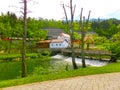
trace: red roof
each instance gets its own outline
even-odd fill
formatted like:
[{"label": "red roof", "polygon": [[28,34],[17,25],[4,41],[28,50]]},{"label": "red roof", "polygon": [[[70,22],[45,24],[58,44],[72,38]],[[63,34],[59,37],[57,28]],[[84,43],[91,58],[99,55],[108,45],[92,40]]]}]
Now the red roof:
[{"label": "red roof", "polygon": [[61,39],[53,39],[51,40],[43,40],[36,43],[59,43],[65,41]]},{"label": "red roof", "polygon": [[59,39],[53,39],[52,38],[51,43],[56,43],[63,42],[65,40]]}]

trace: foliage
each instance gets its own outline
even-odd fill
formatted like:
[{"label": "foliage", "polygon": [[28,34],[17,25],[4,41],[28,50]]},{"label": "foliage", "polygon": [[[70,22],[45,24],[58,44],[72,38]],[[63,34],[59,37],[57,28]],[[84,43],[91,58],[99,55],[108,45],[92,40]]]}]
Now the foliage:
[{"label": "foliage", "polygon": [[119,25],[120,21],[120,20],[119,20],[112,18],[111,19],[103,20],[97,19],[99,20],[93,20],[91,24],[92,31],[93,29],[98,35],[108,37],[106,38],[111,38],[112,36],[113,35],[120,31],[120,26],[119,28],[120,24]]},{"label": "foliage", "polygon": [[[22,57],[21,54],[1,54],[0,56],[0,60],[4,60],[9,61],[10,59],[10,61],[17,58],[21,58]],[[26,57],[28,57],[33,59],[34,57],[34,59],[39,57],[37,53],[28,53],[27,52]]]},{"label": "foliage", "polygon": [[[0,77],[0,82],[1,80],[5,80],[19,78],[21,77],[20,72],[21,74],[21,58],[20,60],[16,60],[9,62],[5,62],[1,61],[0,66],[0,74],[1,72]],[[46,68],[49,66],[49,60],[48,56],[46,57],[45,55],[44,57],[40,58],[42,57],[35,58],[33,59],[27,58],[26,62],[27,64],[27,69],[28,67],[27,71],[30,76],[35,70],[35,73],[37,69],[40,69],[37,67]],[[27,56],[32,56],[32,57],[36,55],[37,54],[27,54]],[[14,55],[12,55],[11,56],[11,57],[9,56],[10,59],[12,57],[13,58],[13,56],[15,57],[16,56]],[[4,57],[5,58],[8,56]],[[19,58],[20,57],[22,56],[19,56]],[[17,56],[18,57],[18,55],[16,55]],[[3,58],[2,56],[1,58]]]},{"label": "foliage", "polygon": [[[60,28],[66,31],[67,32],[69,32],[67,27],[66,26],[66,22],[64,21],[58,21],[51,19],[53,20],[44,19],[40,18],[37,20],[33,18],[29,18],[31,17],[27,18],[27,36],[30,37],[38,37],[40,36],[42,38],[46,38],[44,33],[48,33],[47,32],[42,32],[41,33],[42,29],[49,28]],[[0,34],[4,37],[21,37],[22,35],[22,30],[23,24],[22,26],[23,20],[22,18],[19,18],[13,13],[8,12],[7,14],[2,14],[0,17]],[[108,38],[120,31],[120,23],[119,25],[120,21],[119,20],[112,18],[114,19],[110,19],[102,20],[101,19],[95,20],[91,20],[91,22],[89,22],[88,29],[93,30],[97,33],[98,33],[98,35],[107,37]],[[73,23],[74,25],[73,29],[76,30],[80,30],[79,23],[78,21],[74,21]],[[43,33],[43,35],[41,34]]]},{"label": "foliage", "polygon": [[104,36],[93,35],[94,43],[96,45],[101,45],[105,43],[109,42],[107,38]]},{"label": "foliage", "polygon": [[107,46],[107,49],[112,53],[111,60],[112,61],[116,62],[117,59],[120,59],[120,42],[118,42],[114,43],[116,42],[109,44],[109,46]]},{"label": "foliage", "polygon": [[49,74],[49,69],[47,68],[48,69],[41,67],[43,66],[38,66],[40,67],[35,67],[34,71],[33,72],[34,75],[42,75]]},{"label": "foliage", "polygon": [[120,32],[119,32],[115,34],[114,34],[111,39],[112,42],[120,42]]},{"label": "foliage", "polygon": [[[37,38],[46,39],[47,33],[48,32],[43,31],[43,29],[48,28],[60,28],[65,29],[65,26],[63,22],[62,21],[50,20],[45,19],[45,20],[41,18],[38,19],[40,20],[37,20],[33,18],[29,18],[31,17],[27,18],[27,37],[30,38]],[[23,24],[23,19],[21,18],[17,18],[17,16],[13,13],[8,12],[7,14],[2,14],[2,16],[0,16],[0,35],[2,35],[2,37],[22,37],[22,32],[23,28],[22,30]]]},{"label": "foliage", "polygon": [[107,45],[106,46],[107,49],[112,53],[111,57],[111,61],[112,61],[116,62],[119,58],[120,60],[120,32],[116,33],[118,34],[112,35],[114,36],[110,39],[110,43]]},{"label": "foliage", "polygon": [[79,40],[81,39],[81,35],[76,32],[74,32],[74,39]]}]

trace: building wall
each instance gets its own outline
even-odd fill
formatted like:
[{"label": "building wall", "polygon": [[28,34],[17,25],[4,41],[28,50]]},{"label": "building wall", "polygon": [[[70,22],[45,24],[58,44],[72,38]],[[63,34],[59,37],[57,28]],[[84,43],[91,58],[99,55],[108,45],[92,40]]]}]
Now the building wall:
[{"label": "building wall", "polygon": [[36,43],[37,48],[49,48],[49,43]]},{"label": "building wall", "polygon": [[71,42],[69,37],[59,36],[58,35],[57,39],[63,39],[68,45],[69,43],[69,47]]},{"label": "building wall", "polygon": [[68,46],[68,44],[64,42],[60,42],[62,43],[50,43],[50,48],[67,48]]}]

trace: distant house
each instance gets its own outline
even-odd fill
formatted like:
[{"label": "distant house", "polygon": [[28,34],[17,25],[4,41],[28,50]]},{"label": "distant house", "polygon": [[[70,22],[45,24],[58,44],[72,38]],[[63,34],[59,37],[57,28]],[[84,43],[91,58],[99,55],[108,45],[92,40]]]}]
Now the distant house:
[{"label": "distant house", "polygon": [[70,36],[69,35],[62,32],[62,33],[59,34],[56,39],[46,40],[37,42],[36,44],[38,48],[66,48],[70,46]]}]

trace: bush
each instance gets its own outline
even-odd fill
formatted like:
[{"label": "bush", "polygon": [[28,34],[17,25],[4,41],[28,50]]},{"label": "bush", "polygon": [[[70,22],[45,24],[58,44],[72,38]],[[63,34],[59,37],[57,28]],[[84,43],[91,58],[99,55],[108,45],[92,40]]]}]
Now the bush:
[{"label": "bush", "polygon": [[33,72],[33,74],[40,75],[42,75],[49,74],[49,70],[48,69],[41,66],[37,67],[36,66]]},{"label": "bush", "polygon": [[120,42],[115,42],[117,43],[112,43],[107,46],[107,49],[112,53],[111,57],[111,61],[117,62],[115,61],[120,58]]},{"label": "bush", "polygon": [[27,54],[26,56],[32,58],[33,59],[38,58],[38,54],[36,53],[29,53],[31,54]]},{"label": "bush", "polygon": [[47,50],[46,50],[42,52],[42,55],[46,56],[50,56],[50,52]]},{"label": "bush", "polygon": [[94,36],[94,44],[96,45],[100,45],[104,43],[107,43],[108,41],[106,37]]}]

